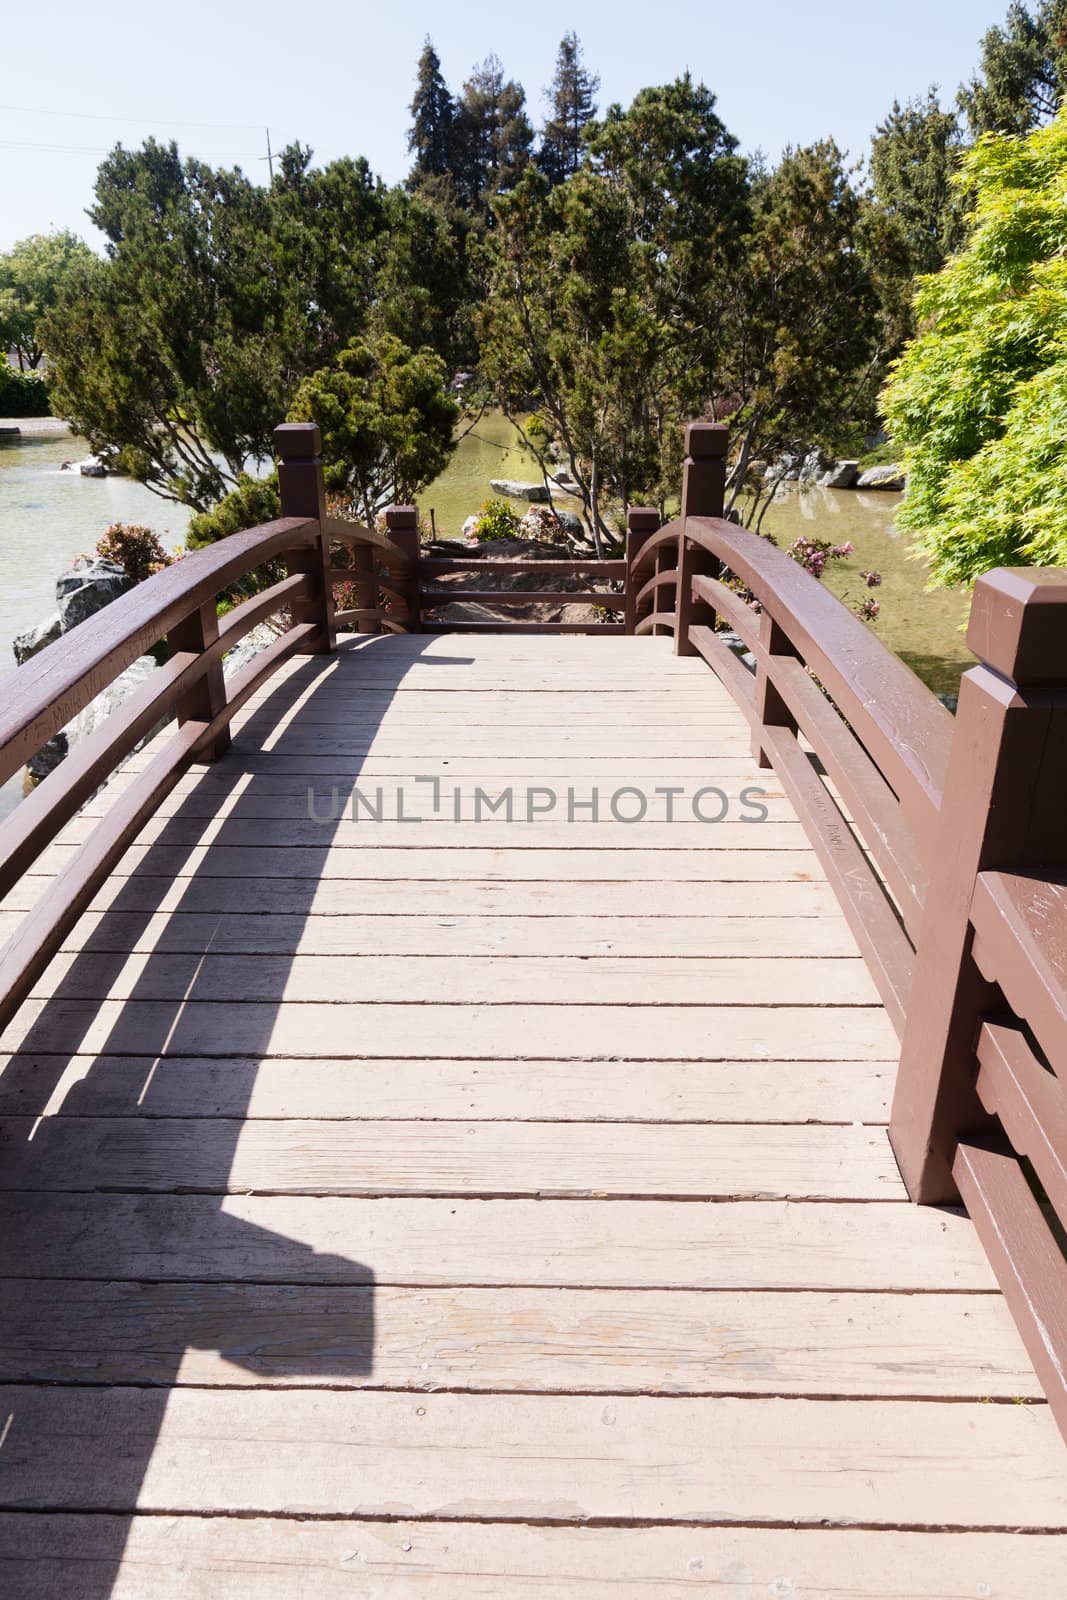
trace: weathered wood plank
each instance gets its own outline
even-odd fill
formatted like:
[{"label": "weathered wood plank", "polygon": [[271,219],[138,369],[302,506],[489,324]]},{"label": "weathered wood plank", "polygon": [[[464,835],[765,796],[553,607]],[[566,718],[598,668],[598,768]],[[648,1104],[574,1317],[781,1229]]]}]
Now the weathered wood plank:
[{"label": "weathered wood plank", "polygon": [[[116,910],[85,914],[64,941],[64,949],[122,953],[185,952],[358,956],[571,957],[614,957],[620,960],[656,957],[849,957],[857,952],[845,919],[830,914],[792,917],[778,909],[772,916],[636,917],[464,915],[370,915],[356,911],[327,915],[171,912],[152,915]],[[0,939],[17,927],[18,912],[0,912]]]},{"label": "weathered wood plank", "polygon": [[378,1057],[577,1060],[896,1060],[898,1043],[883,1012],[875,1007],[695,1007],[547,1005],[321,1004],[281,1005],[250,1001],[237,1006],[195,1000],[181,1003],[54,1000],[27,1001],[0,1039],[0,1052],[17,1053],[22,1047],[45,1052],[234,1056]]},{"label": "weathered wood plank", "polygon": [[218,1120],[49,1117],[36,1126],[30,1118],[7,1118],[0,1126],[0,1190],[75,1191],[110,1189],[369,1195],[430,1194],[738,1198],[887,1199],[901,1195],[901,1181],[883,1128],[747,1124],[741,1137],[732,1125],[458,1122],[254,1121],[243,1124]]},{"label": "weathered wood plank", "polygon": [[710,1399],[604,1397],[174,1390],[165,1396],[152,1390],[13,1387],[0,1390],[0,1406],[9,1417],[0,1502],[11,1508],[124,1509],[135,1498],[139,1510],[330,1515],[438,1516],[576,1521],[592,1518],[679,1521],[805,1522],[1046,1529],[1067,1527],[1061,1441],[1046,1407],[912,1402]]},{"label": "weathered wood plank", "polygon": [[47,1280],[9,1279],[0,1284],[0,1382],[261,1386],[272,1385],[532,1393],[573,1392],[1041,1399],[1041,1389],[1010,1315],[1000,1295],[900,1295],[484,1288],[440,1289],[136,1283],[67,1281],[60,1296]]},{"label": "weathered wood plank", "polygon": [[527,1063],[447,1060],[281,1060],[125,1057],[52,1057],[36,1054],[0,1058],[0,1115],[35,1115],[46,1110],[60,1115],[344,1119],[472,1119],[589,1121],[886,1123],[895,1073],[895,1063],[840,1062],[600,1063],[549,1062]]},{"label": "weathered wood plank", "polygon": [[1037,1597],[1056,1593],[1066,1554],[1062,1535],[889,1532],[843,1529],[712,1527],[593,1528],[438,1522],[374,1522],[136,1516],[130,1521],[105,1515],[7,1513],[0,1517],[0,1567],[8,1600],[153,1600],[292,1600],[309,1579],[319,1600],[350,1600],[354,1593],[409,1600],[502,1600],[502,1596],[553,1595],[576,1600],[690,1600],[695,1588],[741,1600],[766,1595],[811,1600],[847,1595],[850,1600],[945,1600],[945,1596]]},{"label": "weathered wood plank", "polygon": [[[806,850],[807,838],[799,822],[762,820],[736,802],[722,822],[613,821],[607,814],[608,799],[603,800],[604,819],[598,822],[583,820],[567,821],[567,795],[560,795],[557,820],[525,820],[526,797],[516,795],[512,819],[455,820],[412,813],[402,820],[338,814],[329,793],[315,797],[316,817],[309,817],[307,802],[301,818],[217,818],[153,817],[137,836],[140,845],[187,847],[216,843],[236,848],[313,848],[321,850],[408,848],[451,850],[492,847],[525,850],[598,850],[622,854],[621,868],[633,850],[659,850],[691,859],[695,852]],[[83,844],[96,824],[96,818],[78,817],[56,838],[59,845]],[[711,819],[725,808],[721,799],[713,795],[698,802]],[[672,861],[660,863],[663,877],[671,876]],[[378,806],[373,792],[368,801]]]},{"label": "weathered wood plank", "polygon": [[32,988],[36,997],[61,993],[65,998],[305,1003],[513,1004],[517,1001],[626,1006],[635,994],[655,1007],[762,1005],[770,995],[777,1006],[878,1005],[878,996],[864,963],[856,956],[842,958],[682,957],[486,957],[476,963],[465,956],[378,956],[218,954],[147,953],[121,957],[93,953],[57,955]]},{"label": "weathered wood plank", "polygon": [[[170,878],[200,876],[277,877],[281,871],[291,877],[379,880],[403,877],[420,879],[595,882],[624,880],[662,882],[667,874],[662,853],[654,850],[538,850],[478,848],[450,851],[418,848],[372,848],[332,851],[325,840],[322,847],[131,845],[116,869],[115,876],[143,873]],[[809,849],[687,850],[670,853],[671,876],[694,883],[809,881],[822,876],[814,853]],[[51,876],[66,866],[77,846],[53,845],[37,860],[32,876]]]},{"label": "weathered wood plank", "polygon": [[[379,916],[502,915],[510,918],[551,919],[602,912],[604,916],[657,918],[662,928],[674,916],[703,918],[748,916],[768,922],[782,918],[840,915],[831,888],[818,876],[785,882],[719,881],[710,893],[705,882],[601,881],[592,890],[587,882],[506,881],[417,879],[401,869],[395,879],[376,879],[370,888],[353,888],[353,879],[291,876],[287,870],[277,877],[253,878],[234,876],[112,878],[94,898],[93,912],[115,907],[130,912],[175,912],[214,915],[240,909],[263,918],[283,915],[340,917],[353,912],[373,912]],[[51,880],[47,876],[25,877],[3,901],[5,910],[21,911],[33,907]]]},{"label": "weathered wood plank", "polygon": [[961,1211],[907,1206],[902,1200],[830,1204],[740,1200],[725,1205],[646,1201],[467,1200],[320,1198],[234,1194],[224,1200],[201,1195],[7,1194],[0,1238],[0,1272],[15,1276],[197,1280],[352,1285],[369,1281],[419,1286],[520,1284],[571,1287],[672,1287],[680,1289],[988,1291],[996,1282],[972,1225]]}]

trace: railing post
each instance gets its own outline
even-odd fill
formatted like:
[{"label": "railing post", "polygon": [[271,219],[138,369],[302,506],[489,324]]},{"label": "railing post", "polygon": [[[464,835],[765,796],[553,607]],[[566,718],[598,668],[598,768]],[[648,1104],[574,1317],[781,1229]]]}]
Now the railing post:
[{"label": "railing post", "polygon": [[634,634],[637,619],[637,593],[642,584],[635,580],[633,565],[643,547],[660,526],[659,514],[655,508],[631,506],[627,513],[627,528],[625,548],[626,569],[624,600],[624,621],[626,634]]},{"label": "railing post", "polygon": [[996,1004],[997,991],[984,980],[973,959],[970,911],[976,877],[981,871],[1060,867],[1067,859],[1063,804],[1067,774],[1067,577],[1059,569],[999,569],[977,580],[966,639],[982,664],[966,672],[962,681],[943,796],[934,835],[919,841],[930,867],[891,1119],[890,1139],[912,1199],[933,1204],[958,1200],[950,1169],[956,1139],[988,1125],[975,1090],[975,1044],[981,1017]]},{"label": "railing post", "polygon": [[[206,671],[176,702],[175,711],[179,727],[191,722],[210,723],[226,703],[226,690],[221,658],[209,666]],[[216,601],[212,598],[180,621],[167,635],[168,648],[172,655],[186,652],[201,653],[219,640],[219,629]],[[227,725],[198,753],[198,761],[214,762],[227,752],[231,742],[230,730]]]},{"label": "railing post", "polygon": [[394,506],[387,509],[385,516],[388,533],[393,542],[409,562],[407,578],[403,586],[408,608],[407,632],[415,633],[421,631],[421,609],[420,586],[418,571],[419,549],[418,515],[416,506]]},{"label": "railing post", "polygon": [[329,539],[325,531],[325,495],[321,457],[321,441],[319,427],[313,423],[286,423],[275,428],[273,436],[278,465],[279,491],[282,517],[317,519],[321,525],[319,535],[314,542],[285,555],[290,576],[299,572],[307,576],[310,594],[293,605],[293,622],[317,622],[321,628],[318,638],[309,653],[327,653],[335,647],[336,635],[330,565]]},{"label": "railing post", "polygon": [[764,609],[759,621],[759,638],[761,658],[757,660],[755,694],[755,709],[757,720],[752,731],[752,753],[759,767],[768,768],[773,764],[765,751],[760,736],[762,726],[784,727],[796,734],[797,724],[771,679],[765,659],[772,656],[796,656],[798,652],[780,626]]},{"label": "railing post", "polygon": [[675,655],[691,655],[697,653],[688,636],[690,626],[698,621],[714,624],[714,614],[704,603],[694,603],[691,588],[693,575],[701,573],[718,576],[721,564],[712,556],[685,538],[684,522],[687,517],[721,518],[724,512],[727,452],[729,437],[727,425],[695,421],[686,428],[681,511],[683,530],[679,538],[677,557],[678,578],[675,593]]}]

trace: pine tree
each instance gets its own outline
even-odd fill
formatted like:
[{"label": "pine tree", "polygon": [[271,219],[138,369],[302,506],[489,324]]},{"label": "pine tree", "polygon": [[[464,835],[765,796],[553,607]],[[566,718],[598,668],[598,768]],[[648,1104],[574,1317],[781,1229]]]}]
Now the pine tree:
[{"label": "pine tree", "polygon": [[596,115],[595,97],[600,80],[585,67],[581,42],[573,30],[564,36],[559,47],[553,84],[544,94],[553,111],[542,129],[541,146],[538,155],[538,164],[551,184],[563,181],[579,168],[582,156],[584,128]]},{"label": "pine tree", "polygon": [[1067,0],[1039,0],[1033,13],[1019,0],[1012,0],[1003,26],[990,28],[982,39],[979,73],[959,92],[959,102],[974,138],[989,132],[1023,134],[1047,122],[1056,112],[1067,88]]},{"label": "pine tree", "polygon": [[872,138],[871,177],[876,198],[885,211],[897,220],[905,237],[914,273],[935,273],[964,241],[964,196],[951,180],[959,165],[962,149],[956,115],[941,108],[935,87],[923,98],[910,99],[903,107],[897,101]]},{"label": "pine tree", "polygon": [[503,65],[492,53],[475,69],[465,86],[456,111],[456,158],[452,166],[459,194],[471,210],[486,210],[490,196],[513,188],[530,159],[533,131],[525,110],[525,91],[515,80],[505,80]]},{"label": "pine tree", "polygon": [[408,148],[415,158],[410,180],[413,187],[426,178],[443,176],[451,172],[454,156],[456,107],[440,70],[440,61],[428,35],[418,62],[416,91],[410,108],[413,120],[408,137]]}]

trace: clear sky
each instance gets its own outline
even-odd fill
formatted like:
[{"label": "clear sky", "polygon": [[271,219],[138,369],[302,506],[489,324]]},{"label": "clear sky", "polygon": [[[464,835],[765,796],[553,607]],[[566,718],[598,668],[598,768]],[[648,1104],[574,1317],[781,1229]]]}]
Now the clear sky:
[{"label": "clear sky", "polygon": [[979,37],[1007,11],[1007,0],[901,0],[875,5],[853,0],[590,0],[515,0],[491,6],[475,0],[434,7],[409,0],[321,0],[303,6],[284,0],[186,0],[166,7],[141,0],[102,0],[90,7],[67,0],[14,0],[5,8],[0,120],[0,250],[29,233],[67,226],[98,242],[85,216],[100,156],[117,141],[136,146],[147,135],[178,140],[184,152],[265,174],[265,126],[276,147],[297,137],[314,148],[317,161],[363,153],[382,177],[395,182],[407,171],[406,132],[415,66],[425,34],[431,33],[451,88],[458,89],[474,63],[493,50],[524,85],[535,122],[539,121],[559,39],[570,28],[582,37],[588,63],[602,77],[600,103],[628,102],[641,86],[669,80],[688,68],[718,95],[721,115],[747,151],[759,148],[775,159],[784,145],[831,135],[855,155],[864,155],[871,130],[893,103],[939,82],[946,100],[975,65]]}]

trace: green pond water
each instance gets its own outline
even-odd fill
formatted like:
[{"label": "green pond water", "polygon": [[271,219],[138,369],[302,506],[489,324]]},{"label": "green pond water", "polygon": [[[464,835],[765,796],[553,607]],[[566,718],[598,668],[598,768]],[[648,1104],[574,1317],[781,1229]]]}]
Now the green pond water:
[{"label": "green pond water", "polygon": [[[764,519],[764,528],[783,548],[803,533],[841,544],[851,541],[855,548],[851,558],[828,565],[823,580],[834,593],[851,603],[873,594],[882,609],[873,630],[938,694],[955,695],[961,673],[973,662],[962,633],[970,599],[967,590],[928,590],[929,574],[926,564],[910,553],[907,536],[896,532],[895,517],[902,497],[897,494],[837,491],[785,485]],[[427,514],[432,506],[438,533],[458,537],[464,520],[490,496],[489,478],[510,477],[533,482],[539,475],[533,456],[524,450],[512,425],[500,414],[485,416],[470,435],[462,439],[445,473],[420,496],[420,508]],[[860,575],[866,569],[882,573],[883,585],[869,591]],[[520,513],[527,508],[522,502],[515,502]]]},{"label": "green pond water", "polygon": [[[89,551],[110,522],[120,520],[150,524],[172,549],[183,541],[188,512],[159,498],[137,483],[121,478],[94,480],[59,471],[62,461],[86,455],[85,442],[66,436],[53,436],[0,446],[0,674],[13,664],[10,639],[54,610],[54,582],[79,554]],[[763,524],[783,547],[802,532],[856,546],[852,558],[828,568],[824,580],[835,593],[852,601],[867,595],[860,570],[876,568],[885,579],[875,594],[882,607],[876,633],[940,694],[954,694],[961,671],[972,661],[960,630],[968,609],[965,591],[928,591],[926,566],[909,554],[906,537],[895,533],[894,521],[900,496],[786,487]],[[489,478],[537,479],[536,463],[523,449],[511,424],[499,414],[490,414],[461,441],[446,472],[419,497],[422,511],[434,511],[438,533],[458,537],[463,521],[491,495]]]}]

